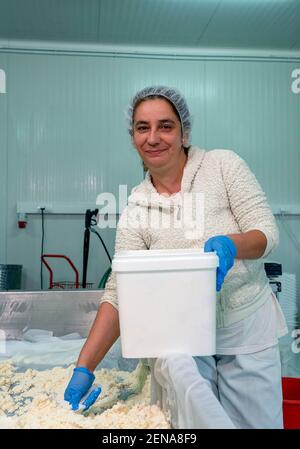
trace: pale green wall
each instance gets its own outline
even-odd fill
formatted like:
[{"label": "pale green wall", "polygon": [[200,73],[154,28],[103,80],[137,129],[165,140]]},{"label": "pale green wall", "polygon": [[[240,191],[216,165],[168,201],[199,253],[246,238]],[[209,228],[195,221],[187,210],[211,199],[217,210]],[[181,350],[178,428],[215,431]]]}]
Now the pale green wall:
[{"label": "pale green wall", "polygon": [[[291,92],[291,73],[294,68],[300,68],[300,62],[258,60],[186,60],[120,57],[110,57],[101,55],[65,54],[0,53],[0,67],[7,72],[7,94],[0,96],[1,191],[0,196],[0,263],[22,263],[24,267],[24,289],[39,288],[39,259],[41,230],[39,216],[30,216],[26,230],[18,230],[16,219],[16,202],[21,201],[42,201],[74,203],[94,203],[98,193],[105,191],[116,193],[119,184],[128,184],[129,190],[142,179],[142,170],[127,133],[124,113],[131,97],[136,90],[149,84],[160,83],[178,87],[186,95],[193,117],[192,143],[208,148],[231,148],[245,158],[267,193],[270,203],[276,205],[294,204],[300,206],[300,185],[299,178],[300,156],[300,94],[296,95]],[[81,270],[84,216],[46,216],[45,251],[68,254]],[[283,230],[279,249],[273,257],[283,263],[285,271],[296,272],[299,278],[299,254]],[[96,236],[92,235],[89,269],[90,279],[97,283],[109,264]],[[115,232],[106,230],[102,233],[112,253]],[[299,218],[291,218],[291,225],[300,240]],[[63,268],[58,268],[64,277],[70,277]]]}]

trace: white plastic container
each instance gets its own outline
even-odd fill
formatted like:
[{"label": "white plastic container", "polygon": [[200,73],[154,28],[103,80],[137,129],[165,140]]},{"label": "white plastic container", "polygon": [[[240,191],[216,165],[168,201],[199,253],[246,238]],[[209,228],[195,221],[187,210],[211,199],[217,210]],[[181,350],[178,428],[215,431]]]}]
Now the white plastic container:
[{"label": "white plastic container", "polygon": [[116,272],[122,352],[123,357],[127,358],[162,357],[175,353],[184,353],[194,356],[215,354],[216,348],[216,269],[218,265],[218,258],[215,253],[206,253],[200,249],[180,249],[176,250],[156,250],[126,251],[115,254],[111,268]]}]

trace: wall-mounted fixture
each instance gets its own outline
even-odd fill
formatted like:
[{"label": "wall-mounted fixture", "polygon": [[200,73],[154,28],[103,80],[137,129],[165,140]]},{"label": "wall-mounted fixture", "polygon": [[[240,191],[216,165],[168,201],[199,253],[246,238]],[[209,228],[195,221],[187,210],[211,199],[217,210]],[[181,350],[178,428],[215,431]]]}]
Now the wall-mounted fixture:
[{"label": "wall-mounted fixture", "polygon": [[[82,202],[74,203],[57,203],[59,202],[52,203],[45,201],[38,202],[17,202],[17,214],[23,213],[29,215],[39,215],[41,212],[41,208],[44,208],[44,213],[54,215],[84,215],[87,209],[94,209],[99,204],[88,203]],[[115,216],[120,214],[120,209],[115,210],[111,205],[106,206],[108,207],[102,208],[106,210],[99,209],[99,216],[104,215]]]},{"label": "wall-mounted fixture", "polygon": [[25,213],[18,213],[18,226],[21,230],[22,229],[26,228],[27,222],[27,214]]}]

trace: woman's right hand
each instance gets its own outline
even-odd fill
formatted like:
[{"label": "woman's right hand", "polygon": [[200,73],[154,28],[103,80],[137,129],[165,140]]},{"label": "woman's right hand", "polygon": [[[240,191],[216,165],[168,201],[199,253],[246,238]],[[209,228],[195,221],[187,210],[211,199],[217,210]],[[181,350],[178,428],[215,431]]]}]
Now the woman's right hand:
[{"label": "woman's right hand", "polygon": [[[74,370],[72,377],[64,393],[64,399],[69,402],[73,410],[78,410],[80,402],[90,389],[95,379],[93,372],[104,357],[107,352],[120,335],[118,311],[109,303],[104,302],[100,306],[93,324],[87,339],[81,351],[77,362],[77,366]],[[94,403],[101,391],[101,387],[96,387],[95,390],[91,391],[83,402],[86,409]]]},{"label": "woman's right hand", "polygon": [[[78,409],[80,401],[83,397],[88,391],[92,385],[95,379],[95,375],[85,367],[76,367],[73,372],[71,379],[65,391],[64,396],[65,401],[69,402],[71,406],[74,411]],[[92,392],[85,400],[84,402],[87,407],[86,408],[90,407],[94,403],[98,396],[89,398],[94,393]]]}]

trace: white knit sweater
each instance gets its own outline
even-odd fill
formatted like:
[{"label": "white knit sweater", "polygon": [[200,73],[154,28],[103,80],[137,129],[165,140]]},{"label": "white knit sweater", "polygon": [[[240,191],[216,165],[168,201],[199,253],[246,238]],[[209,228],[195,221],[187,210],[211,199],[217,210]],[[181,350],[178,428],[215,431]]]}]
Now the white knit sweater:
[{"label": "white knit sweater", "polygon": [[[143,182],[133,189],[118,224],[115,249],[116,252],[127,250],[198,248],[203,247],[206,240],[212,236],[246,232],[252,230],[261,230],[267,238],[267,246],[262,258],[254,260],[235,259],[234,267],[228,272],[221,290],[217,297],[217,327],[223,327],[232,324],[250,315],[270,297],[271,291],[264,269],[264,258],[277,246],[279,238],[275,220],[264,193],[255,177],[242,158],[232,151],[221,149],[206,151],[192,146],[189,151],[184,171],[180,192],[169,197],[159,194],[154,187],[148,171]],[[204,203],[203,213],[198,220],[200,227],[191,234],[191,228],[174,226],[174,220],[190,208],[195,209],[196,200]],[[112,273],[107,283],[101,302],[108,302],[118,309],[115,273]],[[162,218],[170,218],[170,226],[161,226],[158,230],[151,217],[154,211],[158,212]],[[182,201],[187,193],[193,194],[193,203]]]}]

